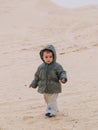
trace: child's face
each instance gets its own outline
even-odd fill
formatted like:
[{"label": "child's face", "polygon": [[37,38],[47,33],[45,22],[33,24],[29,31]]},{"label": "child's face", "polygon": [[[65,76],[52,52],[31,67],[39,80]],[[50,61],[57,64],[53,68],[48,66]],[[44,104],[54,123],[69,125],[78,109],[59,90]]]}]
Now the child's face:
[{"label": "child's face", "polygon": [[49,64],[53,62],[53,56],[52,52],[45,51],[44,53],[43,51],[43,59],[45,63]]}]

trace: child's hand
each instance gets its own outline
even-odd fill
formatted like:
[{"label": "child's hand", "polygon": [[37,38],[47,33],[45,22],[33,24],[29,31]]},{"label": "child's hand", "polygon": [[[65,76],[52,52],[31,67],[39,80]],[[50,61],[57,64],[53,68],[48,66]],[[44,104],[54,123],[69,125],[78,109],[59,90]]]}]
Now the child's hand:
[{"label": "child's hand", "polygon": [[62,83],[66,83],[67,81],[67,79],[63,78],[60,80]]},{"label": "child's hand", "polygon": [[30,83],[29,88],[32,88],[32,85]]}]

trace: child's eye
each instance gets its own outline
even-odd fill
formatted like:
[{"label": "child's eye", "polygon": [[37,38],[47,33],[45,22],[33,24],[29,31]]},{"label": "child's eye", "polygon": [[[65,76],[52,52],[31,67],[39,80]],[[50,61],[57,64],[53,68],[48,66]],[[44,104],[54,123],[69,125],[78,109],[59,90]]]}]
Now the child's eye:
[{"label": "child's eye", "polygon": [[49,58],[47,56],[44,58]]},{"label": "child's eye", "polygon": [[44,57],[47,59],[48,58],[52,58],[52,56],[47,57],[49,56]]},{"label": "child's eye", "polygon": [[52,56],[49,57],[52,58]]}]

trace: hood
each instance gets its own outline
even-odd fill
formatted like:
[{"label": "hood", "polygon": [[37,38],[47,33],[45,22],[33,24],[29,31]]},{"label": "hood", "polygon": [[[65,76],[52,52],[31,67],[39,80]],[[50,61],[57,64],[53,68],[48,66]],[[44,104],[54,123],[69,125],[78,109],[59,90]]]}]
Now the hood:
[{"label": "hood", "polygon": [[42,54],[43,56],[43,51],[45,50],[49,50],[53,52],[54,56],[54,61],[56,61],[56,51],[53,45],[47,45],[47,46],[43,48],[40,52],[40,56],[43,61]]}]

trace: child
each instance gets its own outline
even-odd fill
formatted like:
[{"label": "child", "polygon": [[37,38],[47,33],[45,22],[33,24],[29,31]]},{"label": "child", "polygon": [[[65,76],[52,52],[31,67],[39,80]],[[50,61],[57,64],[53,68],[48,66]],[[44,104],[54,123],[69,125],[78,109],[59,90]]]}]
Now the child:
[{"label": "child", "polygon": [[66,83],[67,81],[67,77],[66,72],[65,72],[60,64],[56,62],[56,53],[55,49],[53,45],[47,45],[45,48],[40,51],[40,58],[41,58],[43,62],[38,68],[35,74],[35,77],[33,81],[32,82],[29,87],[36,88],[38,87],[38,92],[43,94],[44,96],[45,101],[47,105],[46,114],[44,114],[48,117],[51,117],[56,116],[56,115],[58,111],[57,105],[57,101],[58,93],[61,93],[61,83],[59,82]]}]

